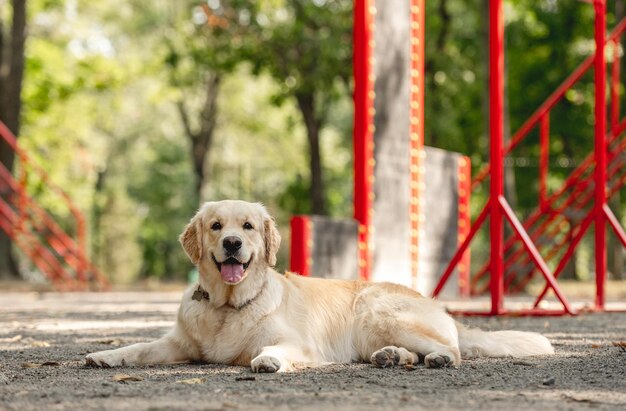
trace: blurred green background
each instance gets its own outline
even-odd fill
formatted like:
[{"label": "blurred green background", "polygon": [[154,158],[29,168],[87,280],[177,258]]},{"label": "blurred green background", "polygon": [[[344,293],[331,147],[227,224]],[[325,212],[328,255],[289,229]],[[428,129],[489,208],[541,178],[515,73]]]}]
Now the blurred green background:
[{"label": "blurred green background", "polygon": [[[352,87],[351,70],[352,0],[210,0],[206,1],[138,0],[16,0],[0,2],[3,56],[8,45],[14,3],[25,3],[27,12],[24,80],[21,96],[22,111],[19,142],[71,196],[89,219],[89,248],[95,263],[116,283],[131,283],[141,279],[185,280],[191,268],[176,238],[202,201],[235,198],[265,203],[278,221],[284,238],[278,268],[287,269],[288,220],[292,214],[315,213],[346,217],[352,216]],[[426,23],[426,144],[470,155],[475,171],[488,159],[487,117],[487,0],[427,0]],[[506,133],[514,131],[579,63],[593,51],[593,7],[583,2],[567,0],[506,0]],[[551,189],[556,188],[593,147],[593,90],[591,72],[567,96],[551,115]],[[508,159],[507,195],[520,216],[527,215],[537,202],[537,132]],[[68,220],[67,208],[46,189],[46,184],[33,178],[28,191],[61,221]],[[589,278],[592,262],[590,241],[580,247],[570,277]],[[622,252],[615,245],[609,250],[614,279],[623,275]],[[622,0],[608,1],[609,30],[624,13]],[[472,197],[473,210],[483,205],[486,193],[480,191]],[[624,199],[613,200],[613,209],[623,218]],[[485,238],[475,248],[484,250]]]}]

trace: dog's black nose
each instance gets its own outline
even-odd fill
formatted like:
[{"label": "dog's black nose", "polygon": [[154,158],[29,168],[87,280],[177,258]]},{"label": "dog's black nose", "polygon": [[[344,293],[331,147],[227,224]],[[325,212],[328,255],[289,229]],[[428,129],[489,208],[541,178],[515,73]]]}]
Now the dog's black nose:
[{"label": "dog's black nose", "polygon": [[240,238],[235,236],[228,236],[223,239],[223,246],[227,253],[231,255],[235,253],[241,248],[242,244],[242,242]]}]

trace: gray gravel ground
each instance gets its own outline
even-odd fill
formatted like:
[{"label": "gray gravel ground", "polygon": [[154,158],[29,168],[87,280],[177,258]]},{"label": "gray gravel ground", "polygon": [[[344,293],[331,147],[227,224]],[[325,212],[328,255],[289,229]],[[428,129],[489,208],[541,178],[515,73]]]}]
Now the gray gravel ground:
[{"label": "gray gravel ground", "polygon": [[[612,344],[626,340],[626,313],[591,314],[574,317],[514,318],[463,318],[463,322],[489,330],[510,329],[540,331],[555,344],[557,355],[524,359],[483,359],[466,361],[457,369],[377,369],[365,364],[334,365],[284,374],[252,374],[247,368],[200,364],[95,369],[86,367],[83,358],[87,353],[137,342],[151,340],[161,335],[174,321],[180,292],[78,293],[74,294],[2,292],[0,296],[0,410],[92,409],[97,410],[169,410],[185,409],[224,410],[316,409],[367,410],[397,409],[564,410],[577,409],[626,410],[626,352]],[[138,380],[115,382],[115,376],[121,372]]]}]

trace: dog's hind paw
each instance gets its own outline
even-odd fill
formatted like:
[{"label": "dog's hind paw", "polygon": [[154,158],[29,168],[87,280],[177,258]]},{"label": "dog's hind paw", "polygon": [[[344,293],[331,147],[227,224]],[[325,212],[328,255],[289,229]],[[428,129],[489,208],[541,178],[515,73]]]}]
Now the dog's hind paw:
[{"label": "dog's hind paw", "polygon": [[403,347],[387,346],[373,353],[370,359],[371,363],[375,366],[381,368],[391,367],[397,365],[414,365],[419,363],[419,355],[410,351]]},{"label": "dog's hind paw", "polygon": [[391,367],[398,364],[400,360],[400,354],[397,347],[393,346],[389,346],[381,349],[373,353],[370,358],[371,363],[375,366],[379,368],[384,368]]},{"label": "dog's hind paw", "polygon": [[252,360],[251,364],[251,368],[253,372],[258,373],[274,373],[279,371],[281,366],[280,360],[271,356],[263,355],[257,357]]}]

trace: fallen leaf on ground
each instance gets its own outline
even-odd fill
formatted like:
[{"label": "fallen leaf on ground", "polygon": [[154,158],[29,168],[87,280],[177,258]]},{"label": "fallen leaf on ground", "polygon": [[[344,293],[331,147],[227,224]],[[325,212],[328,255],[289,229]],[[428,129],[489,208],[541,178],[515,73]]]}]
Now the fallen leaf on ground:
[{"label": "fallen leaf on ground", "polygon": [[122,343],[123,342],[119,339],[110,339],[108,340],[102,340],[96,341],[96,343],[101,344],[109,345],[114,346],[120,346]]},{"label": "fallen leaf on ground", "polygon": [[21,340],[22,339],[22,335],[15,335],[15,336],[7,338],[2,338],[1,337],[0,342],[16,342]]},{"label": "fallen leaf on ground", "polygon": [[190,378],[192,379],[179,380],[175,382],[177,383],[191,385],[197,384],[201,384],[205,382],[206,380],[206,378]]},{"label": "fallen leaf on ground", "polygon": [[142,377],[127,375],[129,374],[117,374],[113,376],[112,380],[116,382],[127,383],[125,382],[132,381],[142,381],[143,379]]},{"label": "fallen leaf on ground", "polygon": [[593,344],[592,343],[591,348],[598,349],[596,348],[601,348],[601,345],[599,344]]},{"label": "fallen leaf on ground", "polygon": [[580,397],[576,397],[572,395],[567,394],[563,394],[561,397],[566,400],[569,400],[582,403],[591,403],[595,402],[591,399],[589,398]]},{"label": "fallen leaf on ground", "polygon": [[30,345],[33,347],[50,347],[50,343],[43,341],[34,340],[30,342]]},{"label": "fallen leaf on ground", "polygon": [[626,352],[626,341],[620,341],[618,342],[613,342],[613,345],[619,348],[621,351]]}]

